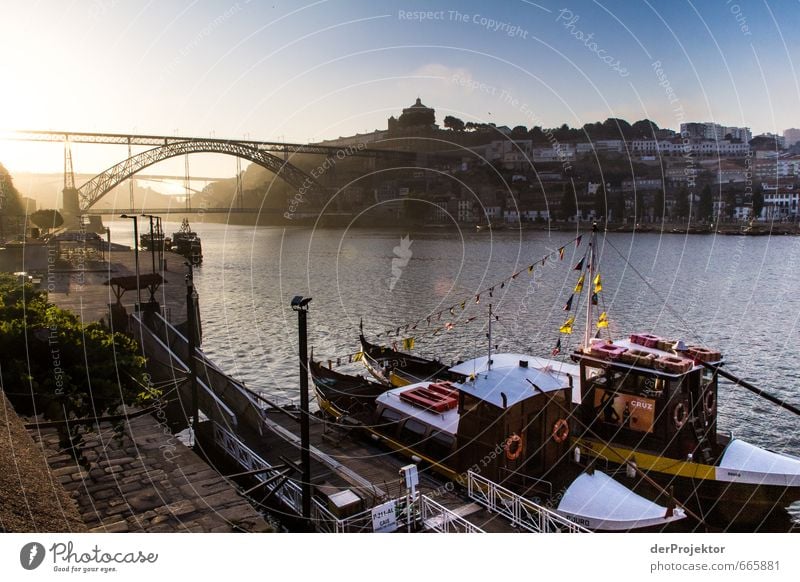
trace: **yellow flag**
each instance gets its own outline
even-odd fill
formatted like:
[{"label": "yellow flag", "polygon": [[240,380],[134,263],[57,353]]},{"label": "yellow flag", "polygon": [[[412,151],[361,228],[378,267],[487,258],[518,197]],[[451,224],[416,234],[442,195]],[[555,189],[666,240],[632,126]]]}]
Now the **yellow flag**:
[{"label": "yellow flag", "polygon": [[574,290],[575,293],[581,293],[582,291],[583,286],[585,278],[586,277],[583,273],[578,280]]},{"label": "yellow flag", "polygon": [[574,316],[570,316],[559,329],[560,332],[566,334],[571,334],[572,332],[574,321]]},{"label": "yellow flag", "polygon": [[608,320],[606,312],[602,312],[599,317],[597,325],[598,328],[607,328],[609,323]]},{"label": "yellow flag", "polygon": [[354,362],[361,361],[363,357],[363,352],[358,351],[353,357],[353,360]]},{"label": "yellow flag", "polygon": [[599,273],[595,276],[593,283],[594,285],[594,293],[599,293],[603,290],[602,289],[601,277]]},{"label": "yellow flag", "polygon": [[413,350],[415,342],[415,338],[411,337],[412,338],[405,338],[403,341],[403,346],[404,350]]}]

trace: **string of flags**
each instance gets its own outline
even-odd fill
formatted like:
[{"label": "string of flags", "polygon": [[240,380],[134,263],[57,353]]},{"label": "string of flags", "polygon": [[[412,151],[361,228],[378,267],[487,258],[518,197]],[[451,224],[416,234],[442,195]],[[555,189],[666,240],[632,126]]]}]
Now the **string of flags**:
[{"label": "string of flags", "polygon": [[[443,314],[448,312],[450,316],[456,317],[457,309],[464,311],[470,299],[463,299],[450,306],[428,316],[376,334],[377,338],[394,336],[398,337],[410,331],[417,330],[419,325],[431,326],[432,322],[439,322]],[[531,274],[537,266],[545,266],[547,260],[551,260],[555,252],[551,252],[524,268],[480,291],[471,298],[475,304],[480,304],[481,297],[487,295],[492,298],[495,291],[504,289],[507,285],[516,280],[519,275],[526,271]],[[583,235],[578,235],[577,237],[557,249],[558,257],[560,261],[564,259],[566,247],[574,243],[577,249],[581,244]],[[449,331],[457,325],[449,321],[446,325],[434,328],[432,335],[436,335],[442,331]],[[469,324],[476,317],[471,317],[462,324]]]},{"label": "string of flags", "polygon": [[[577,281],[572,293],[564,305],[563,311],[572,312],[573,302],[576,295],[579,297],[583,290],[586,279],[586,273],[591,269],[591,265],[587,261],[591,251],[591,242],[585,254],[572,269],[581,273]],[[590,300],[592,305],[598,305],[599,301],[599,294],[603,290],[601,274],[597,273],[591,281],[591,289]],[[572,334],[575,321],[575,315],[569,315],[559,329],[559,333],[568,335]],[[609,324],[607,313],[603,310],[600,314],[596,325],[598,329],[607,328]],[[561,351],[561,338],[559,337],[556,345],[553,349],[553,356]]]}]

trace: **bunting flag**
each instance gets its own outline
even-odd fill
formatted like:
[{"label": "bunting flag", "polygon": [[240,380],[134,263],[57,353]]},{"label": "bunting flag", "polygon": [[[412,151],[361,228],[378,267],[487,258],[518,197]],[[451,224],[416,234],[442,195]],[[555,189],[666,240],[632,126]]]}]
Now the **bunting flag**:
[{"label": "bunting flag", "polygon": [[480,295],[479,293],[476,297],[475,303],[478,304],[480,303]]},{"label": "bunting flag", "polygon": [[336,363],[337,367],[341,366],[341,358],[339,357],[337,357]]},{"label": "bunting flag", "polygon": [[582,235],[579,235],[576,240],[576,248],[580,246],[582,239]]},{"label": "bunting flag", "polygon": [[442,311],[438,312],[437,317],[437,321],[441,319],[442,312],[440,312]]},{"label": "bunting flag", "polygon": [[428,325],[430,325],[431,320],[431,316],[427,316],[426,319]]},{"label": "bunting flag", "polygon": [[545,265],[547,258],[548,257],[544,257],[541,261],[541,265],[544,266],[545,266]]},{"label": "bunting flag", "polygon": [[500,288],[502,289],[504,288],[506,283],[505,282],[504,280],[503,282],[501,282]]},{"label": "bunting flag", "polygon": [[531,273],[532,273],[533,269],[534,269],[534,265],[530,265],[528,268],[528,272]]},{"label": "bunting flag", "polygon": [[452,322],[447,322],[445,325],[445,329],[449,331],[453,329],[454,326]]},{"label": "bunting flag", "polygon": [[574,296],[572,295],[571,295],[566,303],[563,308],[563,311],[571,311],[572,304]]},{"label": "bunting flag", "polygon": [[404,338],[403,341],[403,349],[409,351],[414,349],[415,342],[415,338],[411,337],[409,338]]},{"label": "bunting flag", "polygon": [[577,271],[581,271],[583,270],[584,258],[581,258],[579,262],[577,263],[573,269],[573,270]]},{"label": "bunting flag", "polygon": [[560,249],[559,247],[559,260],[563,260],[564,256],[565,247],[561,247]]},{"label": "bunting flag", "polygon": [[561,342],[561,338],[558,338],[558,340],[555,346],[551,352],[552,356],[556,356],[560,353],[562,345]]},{"label": "bunting flag", "polygon": [[394,342],[392,342],[392,348],[394,351],[398,351],[398,345],[396,341]]},{"label": "bunting flag", "polygon": [[585,278],[585,274],[582,274],[578,280],[574,289],[574,293],[581,293],[582,291]]},{"label": "bunting flag", "polygon": [[519,274],[519,272],[515,273],[514,273],[511,278],[513,280],[515,280]]},{"label": "bunting flag", "polygon": [[462,301],[460,305],[461,309],[464,310],[466,305],[466,301]]},{"label": "bunting flag", "polygon": [[602,291],[602,288],[601,277],[599,273],[595,276],[593,283],[594,285],[594,293],[596,294]]},{"label": "bunting flag", "polygon": [[489,290],[489,297],[491,298],[493,297],[494,287],[491,287]]},{"label": "bunting flag", "polygon": [[352,363],[353,359],[353,354],[349,354],[348,357],[348,363]]},{"label": "bunting flag", "polygon": [[450,315],[453,316],[454,314],[454,307],[450,307],[449,310]]},{"label": "bunting flag", "polygon": [[477,316],[473,316],[473,317],[468,318],[465,323],[469,323],[477,318]]},{"label": "bunting flag", "polygon": [[574,320],[574,316],[570,316],[559,329],[560,332],[566,334],[571,334],[573,329]]},{"label": "bunting flag", "polygon": [[592,305],[598,305],[598,295],[597,293],[593,293],[591,297],[591,301]]},{"label": "bunting flag", "polygon": [[607,328],[608,326],[608,320],[606,312],[602,312],[599,317],[597,325],[597,328]]}]

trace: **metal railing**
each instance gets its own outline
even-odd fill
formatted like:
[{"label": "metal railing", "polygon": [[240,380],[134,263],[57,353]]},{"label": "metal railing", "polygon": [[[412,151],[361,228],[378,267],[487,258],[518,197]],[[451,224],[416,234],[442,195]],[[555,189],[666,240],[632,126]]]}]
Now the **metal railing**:
[{"label": "metal railing", "polygon": [[507,517],[514,525],[535,533],[572,533],[589,532],[589,530],[568,520],[555,512],[515,493],[510,490],[471,471],[467,472],[467,486],[469,498],[484,506],[490,511]]},{"label": "metal railing", "polygon": [[432,499],[424,495],[419,495],[420,516],[423,527],[427,530],[442,533],[485,533],[485,531]]}]

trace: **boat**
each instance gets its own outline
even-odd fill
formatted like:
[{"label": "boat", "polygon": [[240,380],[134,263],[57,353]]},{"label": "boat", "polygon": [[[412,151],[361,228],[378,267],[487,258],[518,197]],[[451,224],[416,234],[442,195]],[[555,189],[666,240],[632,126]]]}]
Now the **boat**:
[{"label": "boat", "polygon": [[[540,371],[555,370],[568,374],[573,387],[568,417],[571,448],[609,471],[626,473],[625,484],[647,497],[670,489],[707,529],[752,531],[757,530],[787,531],[793,524],[787,506],[800,500],[800,458],[761,448],[718,429],[719,375],[800,415],[800,410],[769,395],[723,369],[725,361],[719,350],[645,333],[635,333],[623,339],[602,339],[593,337],[593,301],[587,301],[586,327],[582,345],[570,354],[571,365],[555,359],[526,357],[529,367]],[[447,373],[481,375],[491,368],[488,356],[449,369]],[[587,256],[587,277],[590,282],[597,277],[593,252],[597,243],[595,227]],[[393,350],[389,364],[412,357]],[[423,369],[435,362],[417,357],[414,365]],[[497,354],[491,359],[522,357]],[[395,372],[390,368],[383,375],[392,378]]]},{"label": "boat", "polygon": [[447,365],[437,360],[432,360],[399,351],[394,347],[388,347],[370,343],[363,334],[363,321],[359,338],[361,348],[362,360],[370,374],[384,386],[403,386],[422,381],[434,379],[449,380],[460,380],[464,378],[459,375],[451,373]]},{"label": "boat", "polygon": [[475,362],[464,362],[450,370],[462,381],[429,380],[392,388],[368,379],[343,374],[325,367],[311,358],[309,368],[320,407],[333,421],[372,439],[455,482],[463,483],[468,471],[517,494],[569,522],[592,531],[625,531],[645,529],[661,529],[686,517],[685,511],[673,505],[662,506],[637,494],[593,466],[585,467],[575,460],[570,448],[568,423],[561,403],[571,398],[572,382],[568,374],[536,369],[522,356],[515,360],[507,355],[494,361],[489,370],[477,375],[464,374]]},{"label": "boat", "polygon": [[198,265],[202,263],[203,258],[201,240],[194,231],[192,231],[187,218],[183,218],[179,231],[173,233],[172,240],[172,250],[188,259],[194,265]]}]

